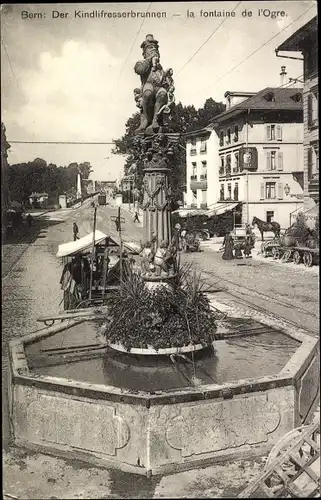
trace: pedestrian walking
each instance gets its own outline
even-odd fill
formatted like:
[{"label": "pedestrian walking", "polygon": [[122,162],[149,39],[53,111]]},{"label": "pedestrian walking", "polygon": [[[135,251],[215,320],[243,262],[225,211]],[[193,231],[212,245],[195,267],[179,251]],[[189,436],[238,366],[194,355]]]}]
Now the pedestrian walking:
[{"label": "pedestrian walking", "polygon": [[73,224],[73,236],[75,242],[78,238],[79,240],[79,230],[78,226],[75,221]]},{"label": "pedestrian walking", "polygon": [[138,213],[136,210],[135,215],[133,221],[135,224],[136,220],[139,224],[140,222],[138,215]]},{"label": "pedestrian walking", "polygon": [[32,216],[30,215],[32,214],[28,214],[26,218],[26,220],[28,223],[29,227],[33,224],[34,220]]}]

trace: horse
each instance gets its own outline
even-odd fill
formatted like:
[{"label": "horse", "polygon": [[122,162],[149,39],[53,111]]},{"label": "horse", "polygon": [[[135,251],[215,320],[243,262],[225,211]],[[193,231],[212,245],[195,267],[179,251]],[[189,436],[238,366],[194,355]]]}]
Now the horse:
[{"label": "horse", "polygon": [[273,232],[276,239],[280,236],[280,232],[281,228],[279,223],[275,222],[267,222],[263,221],[256,217],[253,217],[252,226],[257,225],[258,228],[261,234],[261,240],[264,241],[263,233],[269,231]]}]

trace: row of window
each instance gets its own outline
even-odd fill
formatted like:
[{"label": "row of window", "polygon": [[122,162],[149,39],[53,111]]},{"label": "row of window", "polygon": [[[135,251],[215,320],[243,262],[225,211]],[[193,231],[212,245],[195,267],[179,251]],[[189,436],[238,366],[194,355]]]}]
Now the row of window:
[{"label": "row of window", "polygon": [[239,201],[239,187],[238,183],[235,183],[233,191],[233,198],[232,195],[232,184],[228,182],[227,187],[227,191],[225,195],[225,184],[221,184],[220,187],[220,201]]},{"label": "row of window", "polygon": [[[266,199],[270,200],[275,199],[283,199],[283,183],[279,182],[278,183],[274,182],[262,182],[260,189],[260,199],[262,200]],[[227,201],[231,200],[238,201],[239,193],[239,187],[238,183],[235,183],[233,191],[233,197],[232,194],[232,184],[228,182],[226,193],[225,190],[225,184],[222,183],[220,186],[220,201]]]},{"label": "row of window", "polygon": [[[207,163],[206,161],[202,161],[201,164],[202,164],[202,168],[200,176],[201,176],[201,179],[207,179]],[[191,180],[196,180],[197,178],[197,164],[196,162],[192,162],[192,169]]]},{"label": "row of window", "polygon": [[[221,131],[220,134],[220,146],[228,145],[231,144],[232,140],[232,129],[230,128],[228,128],[226,132],[226,139],[224,131]],[[237,125],[234,128],[233,138],[233,142],[238,142],[239,140],[239,129]]]},{"label": "row of window", "polygon": [[[226,133],[223,131],[220,132],[220,147],[229,145],[233,142],[239,142],[239,129],[237,124],[232,131],[231,127],[227,129]],[[276,124],[270,124],[265,126],[265,141],[282,141],[282,125]],[[315,94],[311,94],[309,97],[308,104],[311,108],[310,116],[312,117],[310,121],[314,123],[317,119],[317,104],[314,103],[316,97],[311,97]],[[192,147],[190,151],[190,155],[196,155],[197,153],[196,145],[197,139],[196,137],[191,137],[191,143]],[[200,153],[207,153],[207,139],[203,138],[205,139],[201,139]]]},{"label": "row of window", "polygon": [[[232,173],[237,173],[242,171],[243,169],[240,164],[240,160],[239,153],[235,152],[233,156],[233,167],[232,164],[232,155],[228,154],[225,156],[221,156],[221,163],[219,171],[219,175],[229,175]],[[283,152],[275,150],[270,150],[266,152],[266,170],[271,171],[283,171]]]},{"label": "row of window", "polygon": [[[193,155],[197,154],[196,145],[197,138],[196,137],[192,137],[191,139],[191,143],[192,147],[190,151],[190,154]],[[206,153],[207,151],[207,141],[205,138],[201,138],[200,153]]]}]

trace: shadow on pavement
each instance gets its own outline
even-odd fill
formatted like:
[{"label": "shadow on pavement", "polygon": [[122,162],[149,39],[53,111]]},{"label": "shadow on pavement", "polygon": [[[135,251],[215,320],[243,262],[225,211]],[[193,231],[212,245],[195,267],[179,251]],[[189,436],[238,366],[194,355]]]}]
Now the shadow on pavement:
[{"label": "shadow on pavement", "polygon": [[38,218],[35,218],[33,224],[30,226],[24,224],[15,230],[13,235],[3,237],[1,243],[3,247],[10,245],[28,244],[32,244],[39,237],[45,237],[41,235],[46,229],[50,227],[58,224],[62,224],[65,220],[53,220],[46,216],[42,216]]}]

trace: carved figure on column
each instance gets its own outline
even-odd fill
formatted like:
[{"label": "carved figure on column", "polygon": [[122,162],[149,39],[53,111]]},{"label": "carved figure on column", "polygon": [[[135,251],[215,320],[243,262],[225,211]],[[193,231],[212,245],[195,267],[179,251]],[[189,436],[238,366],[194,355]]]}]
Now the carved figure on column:
[{"label": "carved figure on column", "polygon": [[161,241],[156,251],[154,259],[154,263],[157,277],[158,276],[160,276],[162,270],[167,276],[168,274],[168,267],[165,258],[167,252],[168,242],[166,241]]},{"label": "carved figure on column", "polygon": [[[141,79],[141,121],[140,126],[135,133],[146,133],[153,134],[162,130],[163,122],[163,113],[169,113],[174,104],[174,92],[173,71],[171,68],[165,71],[160,64],[160,57],[158,41],[154,39],[153,35],[149,34],[141,45],[144,59],[136,63],[134,69]],[[136,96],[139,94],[135,93],[135,99],[137,103]]]},{"label": "carved figure on column", "polygon": [[152,271],[156,270],[153,264],[154,257],[154,253],[152,249],[152,243],[150,242],[146,242],[143,246],[141,252],[142,257],[141,266],[142,273],[146,275],[146,274],[150,276],[151,275],[151,271]]}]

